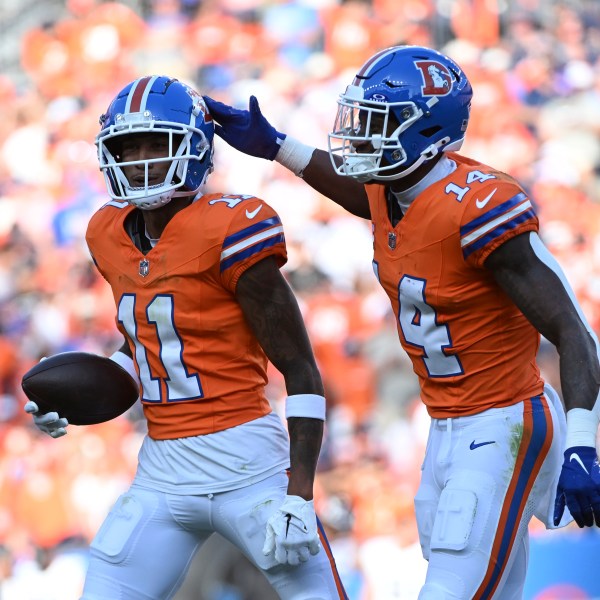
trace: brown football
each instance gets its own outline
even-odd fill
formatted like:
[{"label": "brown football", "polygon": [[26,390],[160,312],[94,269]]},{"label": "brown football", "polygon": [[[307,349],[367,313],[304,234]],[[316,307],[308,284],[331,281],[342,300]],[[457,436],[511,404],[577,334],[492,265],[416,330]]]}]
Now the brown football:
[{"label": "brown football", "polygon": [[86,425],[106,422],[122,414],[134,405],[139,395],[138,385],[122,367],[107,357],[85,352],[74,351],[57,354],[40,361],[23,376],[21,384],[25,395],[37,404],[41,413],[55,411],[74,425]]}]

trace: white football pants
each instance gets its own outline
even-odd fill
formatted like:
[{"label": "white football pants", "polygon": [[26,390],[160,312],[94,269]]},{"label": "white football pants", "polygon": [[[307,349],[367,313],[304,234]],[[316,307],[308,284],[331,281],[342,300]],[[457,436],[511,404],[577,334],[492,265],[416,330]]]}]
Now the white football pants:
[{"label": "white football pants", "polygon": [[529,399],[511,407],[489,410],[474,416],[432,421],[420,486],[415,499],[415,507],[423,555],[429,562],[425,583],[418,600],[515,600],[522,598],[528,559],[528,525],[534,513],[549,526],[558,478],[561,469],[564,447],[565,415],[555,391],[547,387],[546,395]]},{"label": "white football pants", "polygon": [[243,552],[263,573],[282,599],[293,600],[326,600],[346,598],[327,540],[319,523],[322,548],[319,553],[298,566],[279,565],[272,556],[265,557],[262,552],[268,519],[282,501],[287,489],[288,478],[284,472],[254,484],[237,490],[206,496],[180,496],[133,486],[118,499],[91,544],[89,565],[82,600],[169,600],[182,584],[194,554],[213,533],[219,533]]}]

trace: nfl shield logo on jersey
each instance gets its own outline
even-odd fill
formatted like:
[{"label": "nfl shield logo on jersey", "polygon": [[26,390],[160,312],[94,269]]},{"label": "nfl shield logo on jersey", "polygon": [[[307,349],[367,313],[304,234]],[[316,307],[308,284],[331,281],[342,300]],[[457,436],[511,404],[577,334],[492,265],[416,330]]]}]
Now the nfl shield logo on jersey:
[{"label": "nfl shield logo on jersey", "polygon": [[147,276],[149,272],[149,261],[146,259],[142,259],[139,264],[139,275],[143,277]]},{"label": "nfl shield logo on jersey", "polygon": [[396,247],[396,234],[393,232],[389,232],[388,235],[388,245],[391,250],[394,250]]}]

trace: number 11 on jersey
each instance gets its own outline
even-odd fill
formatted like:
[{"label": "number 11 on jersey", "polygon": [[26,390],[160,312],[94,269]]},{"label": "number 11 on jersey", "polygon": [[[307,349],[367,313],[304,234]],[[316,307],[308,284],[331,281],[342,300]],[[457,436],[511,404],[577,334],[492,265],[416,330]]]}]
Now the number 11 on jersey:
[{"label": "number 11 on jersey", "polygon": [[[183,360],[183,343],[177,331],[174,320],[174,303],[172,295],[156,295],[145,309],[147,323],[155,326],[159,351],[159,357],[167,376],[164,380],[167,392],[167,402],[197,399],[203,397],[203,393],[198,374],[189,374]],[[142,387],[142,402],[162,402],[162,397],[161,377],[153,377],[147,357],[147,351],[139,341],[137,333],[138,329],[135,313],[136,296],[132,294],[125,294],[121,297],[118,307],[118,319],[133,342],[135,347],[135,358],[139,368]]]}]

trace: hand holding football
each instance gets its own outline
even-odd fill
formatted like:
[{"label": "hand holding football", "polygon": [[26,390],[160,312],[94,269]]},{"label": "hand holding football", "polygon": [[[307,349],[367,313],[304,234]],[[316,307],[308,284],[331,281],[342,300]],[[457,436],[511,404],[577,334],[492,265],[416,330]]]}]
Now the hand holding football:
[{"label": "hand holding football", "polygon": [[110,358],[90,353],[76,351],[60,353],[45,359],[29,370],[22,378],[22,388],[27,397],[38,405],[40,413],[56,412],[74,425],[86,425],[106,422],[122,414],[136,402],[139,394],[138,385],[126,371]]}]

